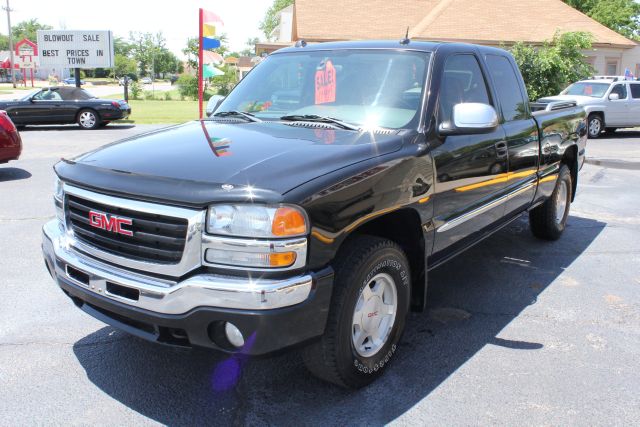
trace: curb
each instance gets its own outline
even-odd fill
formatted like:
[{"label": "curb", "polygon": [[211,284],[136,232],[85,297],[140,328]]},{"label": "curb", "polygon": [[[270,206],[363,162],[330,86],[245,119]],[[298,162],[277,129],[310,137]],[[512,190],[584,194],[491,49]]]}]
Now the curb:
[{"label": "curb", "polygon": [[633,161],[628,161],[613,159],[586,158],[585,163],[602,167],[615,169],[634,170],[640,170],[640,161],[635,162]]}]

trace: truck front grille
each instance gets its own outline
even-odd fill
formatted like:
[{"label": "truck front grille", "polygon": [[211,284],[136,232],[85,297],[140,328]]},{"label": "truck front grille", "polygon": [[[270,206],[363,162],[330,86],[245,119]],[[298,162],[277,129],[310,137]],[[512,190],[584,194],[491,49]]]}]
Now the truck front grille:
[{"label": "truck front grille", "polygon": [[[188,223],[187,219],[140,212],[99,203],[81,198],[67,193],[65,203],[68,222],[76,238],[82,242],[100,250],[116,255],[141,261],[165,264],[178,264],[181,260],[185,246]],[[126,226],[126,230],[132,232],[131,236],[122,234],[91,225],[89,211],[106,214],[106,218],[119,217],[130,219],[132,223]]]}]

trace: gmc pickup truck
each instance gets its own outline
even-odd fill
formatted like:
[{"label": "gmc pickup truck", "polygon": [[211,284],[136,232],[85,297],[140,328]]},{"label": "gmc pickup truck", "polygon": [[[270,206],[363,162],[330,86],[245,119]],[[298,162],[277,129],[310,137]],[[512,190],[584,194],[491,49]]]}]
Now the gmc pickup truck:
[{"label": "gmc pickup truck", "polygon": [[511,55],[504,50],[471,45],[401,41],[300,44],[273,53],[249,73],[208,118],[136,136],[56,164],[55,218],[44,226],[43,250],[47,268],[56,282],[79,308],[111,325],[148,340],[171,345],[207,347],[231,353],[262,355],[297,346],[310,371],[326,380],[351,389],[365,386],[384,372],[395,356],[409,310],[425,309],[429,271],[527,212],[534,236],[555,240],[563,233],[586,151],[585,111],[573,104],[532,114],[522,78]]}]

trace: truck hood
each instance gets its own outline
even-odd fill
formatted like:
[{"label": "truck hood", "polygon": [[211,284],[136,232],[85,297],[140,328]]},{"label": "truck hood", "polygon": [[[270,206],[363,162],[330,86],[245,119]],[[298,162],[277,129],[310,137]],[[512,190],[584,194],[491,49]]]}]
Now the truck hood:
[{"label": "truck hood", "polygon": [[546,97],[539,99],[539,102],[564,101],[575,101],[579,105],[595,104],[603,102],[603,98],[598,98],[586,96],[574,95],[559,95],[553,96]]},{"label": "truck hood", "polygon": [[204,120],[154,131],[114,143],[70,160],[64,160],[56,165],[56,172],[66,181],[112,193],[183,205],[203,206],[220,199],[228,200],[246,196],[248,187],[256,200],[277,201],[288,191],[310,180],[347,166],[401,149],[403,137],[397,132],[361,132],[333,129],[314,129],[275,122],[249,123],[226,123]]}]

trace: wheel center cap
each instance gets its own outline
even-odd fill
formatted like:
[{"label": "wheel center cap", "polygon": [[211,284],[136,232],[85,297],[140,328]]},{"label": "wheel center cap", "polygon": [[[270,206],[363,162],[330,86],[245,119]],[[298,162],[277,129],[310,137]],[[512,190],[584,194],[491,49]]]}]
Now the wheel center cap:
[{"label": "wheel center cap", "polygon": [[364,307],[363,314],[362,324],[365,331],[371,333],[379,328],[380,323],[382,319],[381,313],[382,301],[379,296],[372,296],[366,303]]}]

